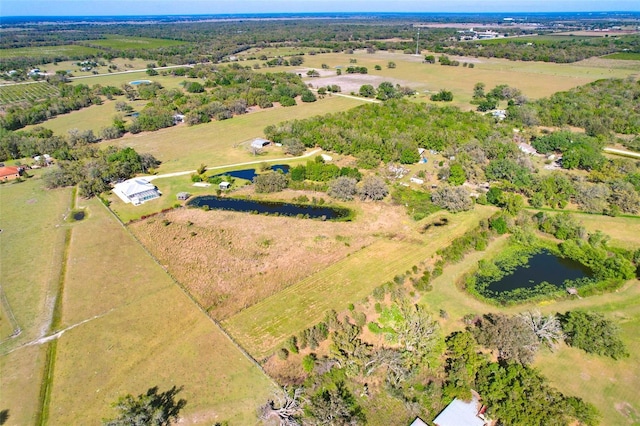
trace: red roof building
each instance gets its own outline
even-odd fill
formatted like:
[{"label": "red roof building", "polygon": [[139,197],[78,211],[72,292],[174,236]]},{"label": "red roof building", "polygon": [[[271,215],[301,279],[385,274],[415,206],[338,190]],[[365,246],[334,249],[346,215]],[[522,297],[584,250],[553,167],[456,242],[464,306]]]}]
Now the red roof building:
[{"label": "red roof building", "polygon": [[12,166],[3,166],[5,167],[0,167],[0,181],[4,181],[11,180],[19,178],[23,169],[22,167]]}]

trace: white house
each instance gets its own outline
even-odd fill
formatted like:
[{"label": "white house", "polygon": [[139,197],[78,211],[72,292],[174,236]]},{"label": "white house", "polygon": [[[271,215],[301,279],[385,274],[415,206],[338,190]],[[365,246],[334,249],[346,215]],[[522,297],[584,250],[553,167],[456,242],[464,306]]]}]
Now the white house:
[{"label": "white house", "polygon": [[161,193],[154,185],[142,178],[133,178],[117,184],[114,187],[113,191],[123,202],[138,205],[150,200],[160,197]]},{"label": "white house", "polygon": [[472,391],[472,397],[471,401],[465,401],[455,398],[433,421],[434,426],[484,426],[491,423],[483,416],[486,409],[480,401],[479,396],[476,392]]}]

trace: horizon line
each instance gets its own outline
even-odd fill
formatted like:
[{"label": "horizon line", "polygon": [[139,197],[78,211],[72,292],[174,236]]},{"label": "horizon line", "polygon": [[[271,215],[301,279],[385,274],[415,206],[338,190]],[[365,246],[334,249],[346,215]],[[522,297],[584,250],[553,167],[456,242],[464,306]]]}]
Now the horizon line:
[{"label": "horizon line", "polygon": [[155,14],[106,14],[102,15],[96,14],[60,15],[8,15],[0,16],[0,22],[6,18],[83,18],[90,17],[94,18],[123,17],[169,17],[200,16],[262,16],[285,15],[319,15],[338,14],[345,15],[368,14],[381,14],[385,15],[402,14],[411,14],[422,15],[426,14],[437,15],[498,15],[507,14],[530,15],[555,14],[583,14],[596,15],[617,13],[636,14],[640,14],[640,9],[638,10],[601,10],[597,11],[579,10],[572,11],[560,10],[538,11],[534,12],[528,11],[501,11],[481,12],[431,11],[349,11],[295,12],[239,12],[217,13],[177,13]]}]

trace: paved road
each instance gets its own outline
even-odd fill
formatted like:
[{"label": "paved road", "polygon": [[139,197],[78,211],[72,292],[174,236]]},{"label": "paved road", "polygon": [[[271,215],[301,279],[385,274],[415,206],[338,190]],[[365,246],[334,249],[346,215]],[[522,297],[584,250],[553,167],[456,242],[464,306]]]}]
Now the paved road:
[{"label": "paved road", "polygon": [[[207,167],[207,170],[214,170],[226,168],[242,167],[243,166],[267,163],[276,162],[292,161],[291,160],[306,158],[321,152],[322,150],[320,147],[301,156],[295,157],[291,157],[272,159],[259,160],[248,162],[231,164],[219,166],[211,167]],[[187,171],[176,172],[158,175],[142,176],[140,177],[150,182],[157,179],[172,177],[178,176],[189,175],[196,172],[196,170],[191,170]]]}]

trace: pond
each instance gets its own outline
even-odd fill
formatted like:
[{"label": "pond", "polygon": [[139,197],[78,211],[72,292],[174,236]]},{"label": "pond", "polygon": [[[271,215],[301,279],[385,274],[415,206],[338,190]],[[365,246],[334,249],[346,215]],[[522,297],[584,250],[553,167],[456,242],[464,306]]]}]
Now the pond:
[{"label": "pond", "polygon": [[137,85],[146,84],[150,84],[153,82],[150,80],[135,80],[128,83],[131,85]]},{"label": "pond", "polygon": [[563,288],[563,283],[567,280],[577,280],[583,278],[592,278],[593,274],[589,268],[573,260],[559,257],[548,251],[544,250],[529,258],[527,265],[517,267],[513,273],[506,275],[499,280],[491,283],[485,288],[491,292],[498,293],[506,292],[518,289],[528,289],[533,288],[544,282],[551,284],[559,288]]},{"label": "pond", "polygon": [[[243,179],[251,181],[257,176],[256,169],[243,169],[217,174],[210,177],[225,176],[230,176],[234,178]],[[280,171],[286,174],[289,172],[289,165],[273,165],[268,169],[274,171]]]},{"label": "pond", "polygon": [[240,212],[256,212],[262,214],[267,214],[287,216],[296,216],[301,215],[311,218],[320,218],[330,220],[344,219],[348,218],[351,212],[348,209],[322,206],[268,201],[209,196],[198,196],[186,204],[193,207],[202,207],[207,206],[211,209],[228,210]]}]

